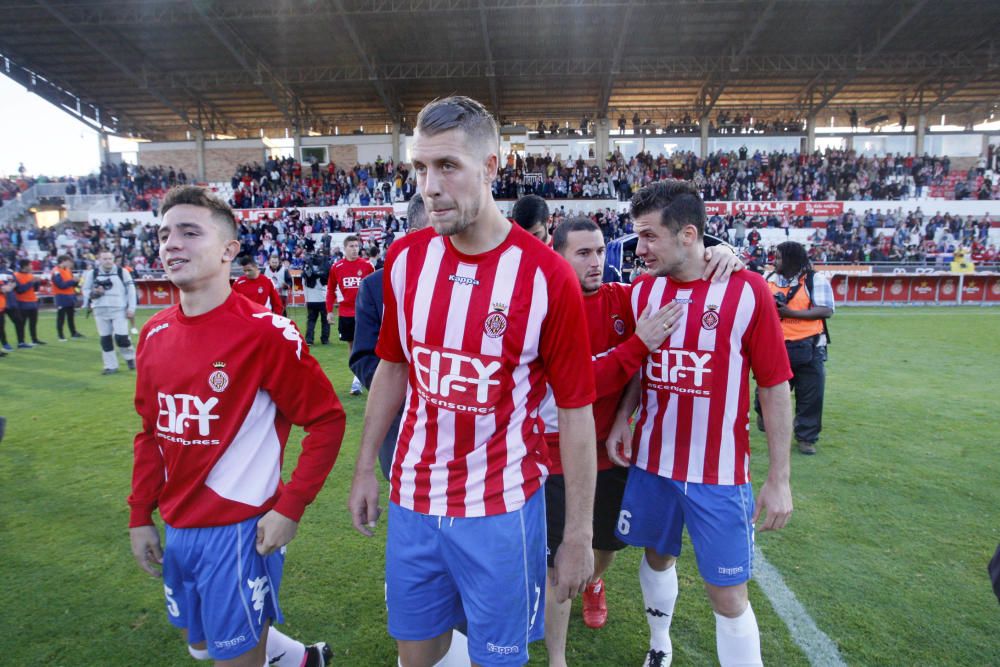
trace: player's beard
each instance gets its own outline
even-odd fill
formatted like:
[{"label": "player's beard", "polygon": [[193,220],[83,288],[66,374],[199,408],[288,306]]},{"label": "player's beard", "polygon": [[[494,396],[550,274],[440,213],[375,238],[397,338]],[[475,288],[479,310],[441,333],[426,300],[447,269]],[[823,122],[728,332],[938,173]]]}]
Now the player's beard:
[{"label": "player's beard", "polygon": [[470,227],[479,215],[480,209],[480,201],[473,202],[469,210],[465,211],[460,209],[456,206],[453,210],[457,212],[459,216],[457,220],[439,223],[434,221],[433,216],[431,216],[431,223],[437,233],[443,236],[453,236],[462,233]]}]

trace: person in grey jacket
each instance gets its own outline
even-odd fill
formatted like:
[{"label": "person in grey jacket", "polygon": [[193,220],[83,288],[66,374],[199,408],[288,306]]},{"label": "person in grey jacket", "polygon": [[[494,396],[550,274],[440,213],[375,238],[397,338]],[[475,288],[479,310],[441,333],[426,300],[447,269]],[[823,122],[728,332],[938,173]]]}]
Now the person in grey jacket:
[{"label": "person in grey jacket", "polygon": [[135,352],[129,336],[128,318],[135,315],[137,300],[134,282],[130,274],[120,267],[116,266],[114,254],[107,249],[99,253],[97,266],[85,274],[82,288],[83,298],[83,307],[92,309],[99,334],[105,375],[117,373],[119,365],[115,350],[116,344],[129,369],[135,370]]}]

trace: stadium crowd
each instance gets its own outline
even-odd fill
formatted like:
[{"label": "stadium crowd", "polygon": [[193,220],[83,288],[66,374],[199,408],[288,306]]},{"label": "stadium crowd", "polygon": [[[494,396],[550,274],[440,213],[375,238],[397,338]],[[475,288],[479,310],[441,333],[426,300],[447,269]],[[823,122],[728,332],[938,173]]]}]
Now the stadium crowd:
[{"label": "stadium crowd", "polygon": [[[813,229],[808,245],[812,259],[823,262],[906,262],[928,264],[947,262],[958,248],[966,248],[975,264],[997,262],[998,249],[989,240],[991,219],[937,212],[928,216],[920,208],[908,214],[897,210],[866,209],[861,215],[850,212],[825,220],[813,220],[810,216],[762,215],[712,215],[707,221],[707,231],[745,251],[750,261],[766,261],[773,248],[763,241],[761,230],[801,228]],[[78,271],[92,266],[102,247],[112,249],[124,264],[141,276],[162,270],[155,224],[132,220],[116,223],[109,221],[82,227],[67,224],[45,229],[0,228],[0,266],[12,267],[17,259],[29,256],[28,249],[36,245],[44,259],[33,259],[33,270],[40,272],[52,270],[59,255],[70,255]],[[389,214],[383,218],[304,213],[293,207],[281,208],[258,220],[240,222],[241,254],[252,256],[263,266],[271,256],[277,256],[291,269],[301,269],[312,254],[338,255],[340,249],[333,244],[331,234],[362,232],[368,251],[380,254],[406,227],[406,220]],[[566,219],[586,214],[598,225],[608,242],[634,232],[629,215],[608,207],[589,213],[558,203],[552,207],[551,233]]]}]

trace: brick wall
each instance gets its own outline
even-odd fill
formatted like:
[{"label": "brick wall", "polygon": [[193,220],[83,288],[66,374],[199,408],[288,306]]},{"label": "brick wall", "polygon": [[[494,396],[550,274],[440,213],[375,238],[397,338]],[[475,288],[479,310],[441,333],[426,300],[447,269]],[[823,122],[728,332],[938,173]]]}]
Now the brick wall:
[{"label": "brick wall", "polygon": [[165,167],[173,166],[178,171],[183,170],[191,181],[197,176],[197,157],[194,149],[179,149],[145,150],[139,149],[138,160],[139,165],[148,168],[161,165]]},{"label": "brick wall", "polygon": [[229,181],[232,177],[236,166],[256,162],[263,165],[264,158],[264,148],[239,148],[215,149],[206,147],[205,160],[206,180],[210,182],[215,181]]},{"label": "brick wall", "polygon": [[[205,147],[205,179],[210,182],[215,181],[229,181],[237,165],[256,162],[262,164],[264,152],[262,148],[228,148],[224,149]],[[172,166],[178,170],[183,169],[190,179],[195,179],[197,175],[197,155],[196,148],[186,149],[140,150],[138,157],[140,166],[151,167],[159,165]]]},{"label": "brick wall", "polygon": [[349,145],[330,145],[328,148],[328,155],[330,160],[334,162],[338,169],[351,169],[358,161],[358,148],[354,143]]}]

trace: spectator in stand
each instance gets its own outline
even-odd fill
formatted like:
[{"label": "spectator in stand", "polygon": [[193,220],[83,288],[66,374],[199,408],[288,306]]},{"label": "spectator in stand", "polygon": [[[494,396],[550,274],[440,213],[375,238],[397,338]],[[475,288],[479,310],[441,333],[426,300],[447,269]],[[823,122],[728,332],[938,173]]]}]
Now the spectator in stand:
[{"label": "spectator in stand", "polygon": [[75,325],[75,316],[76,302],[79,280],[74,277],[73,270],[73,259],[68,255],[60,255],[58,259],[58,266],[53,269],[51,275],[52,289],[57,309],[57,332],[58,340],[64,343],[67,339],[64,335],[64,326],[68,324],[71,338],[83,338],[83,335],[78,332]]},{"label": "spectator in stand", "polygon": [[[41,281],[31,272],[32,264],[29,259],[21,259],[18,263],[18,269],[14,274],[14,293],[16,310],[15,323],[19,349],[27,349],[37,345],[46,345],[44,341],[39,340],[37,335],[38,303],[37,289],[41,286]],[[33,343],[27,343],[25,339],[26,329],[29,334]]]}]

